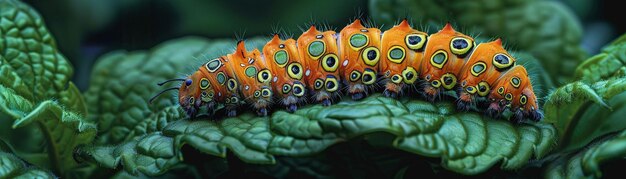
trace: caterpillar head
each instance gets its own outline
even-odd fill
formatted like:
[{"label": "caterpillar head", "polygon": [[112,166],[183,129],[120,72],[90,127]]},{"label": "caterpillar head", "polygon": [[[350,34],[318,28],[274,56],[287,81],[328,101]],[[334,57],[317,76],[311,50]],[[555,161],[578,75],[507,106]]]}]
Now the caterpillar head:
[{"label": "caterpillar head", "polygon": [[447,24],[443,29],[429,37],[426,47],[424,57],[421,68],[422,74],[422,78],[430,85],[426,85],[425,90],[426,96],[432,100],[436,96],[443,90],[452,90],[457,85],[458,73],[464,65],[465,61],[464,59],[471,53],[473,48],[476,46],[473,38],[458,32],[454,30],[450,24]]},{"label": "caterpillar head", "polygon": [[339,95],[340,84],[339,67],[340,62],[338,56],[337,37],[335,31],[329,31],[321,32],[316,29],[315,26],[311,26],[308,30],[303,33],[297,40],[299,54],[306,69],[304,71],[304,81],[312,95],[313,99],[318,102],[320,102],[325,106],[330,105],[333,98]]},{"label": "caterpillar head", "polygon": [[200,107],[206,105],[209,110],[213,110],[215,106],[215,92],[211,84],[206,76],[200,71],[196,71],[191,75],[184,79],[179,89],[178,98],[179,103],[181,107],[185,110],[188,115],[193,118],[199,113]]},{"label": "caterpillar head", "polygon": [[380,73],[384,74],[386,80],[384,94],[389,97],[397,97],[406,86],[413,85],[417,83],[419,67],[423,56],[424,49],[428,37],[427,33],[415,30],[409,24],[407,20],[403,20],[401,23],[388,30],[383,33],[381,41],[381,46],[382,54],[379,66]]},{"label": "caterpillar head", "polygon": [[506,109],[510,109],[513,113],[512,119],[516,122],[520,122],[525,118],[529,118],[536,121],[540,120],[543,116],[539,110],[536,95],[535,95],[526,70],[523,66],[514,66],[502,76],[494,86],[495,89],[490,92],[489,99],[490,103],[487,113],[494,117],[500,114]]},{"label": "caterpillar head", "polygon": [[279,98],[281,103],[286,107],[288,111],[293,112],[297,109],[297,105],[305,100],[305,84],[303,83],[304,71],[302,60],[299,56],[296,43],[294,39],[281,40],[278,35],[274,35],[274,37],[264,46],[263,51],[264,56],[272,70],[273,76],[278,77],[272,80],[275,97]]},{"label": "caterpillar head", "polygon": [[348,93],[352,95],[352,98],[356,100],[364,98],[367,91],[373,87],[377,81],[378,70],[379,62],[381,58],[380,43],[381,31],[376,28],[365,28],[358,19],[351,24],[342,29],[340,33],[341,65],[340,69],[342,76],[348,84]]},{"label": "caterpillar head", "polygon": [[230,63],[234,63],[233,68],[236,77],[239,82],[239,87],[245,101],[253,107],[259,115],[264,116],[268,114],[268,109],[272,99],[272,87],[269,83],[274,79],[270,69],[265,60],[261,57],[261,53],[257,48],[252,51],[246,51],[244,41],[240,41],[235,52],[229,55]]},{"label": "caterpillar head", "polygon": [[502,47],[500,38],[487,43],[482,43],[478,45],[469,58],[461,71],[459,80],[460,84],[457,90],[457,94],[459,95],[459,99],[457,107],[462,110],[468,110],[471,104],[475,102],[475,97],[487,97],[492,89],[491,85],[493,85],[501,75],[515,65],[516,59],[514,58]]}]

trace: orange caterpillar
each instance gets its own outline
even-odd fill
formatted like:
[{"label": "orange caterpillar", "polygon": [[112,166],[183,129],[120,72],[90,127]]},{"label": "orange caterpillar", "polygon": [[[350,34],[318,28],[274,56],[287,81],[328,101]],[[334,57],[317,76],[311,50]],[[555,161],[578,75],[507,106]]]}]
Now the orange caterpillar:
[{"label": "orange caterpillar", "polygon": [[268,115],[271,106],[282,106],[290,112],[296,111],[299,106],[307,102],[320,103],[325,106],[331,105],[342,93],[350,95],[354,101],[364,98],[371,92],[382,90],[385,96],[394,98],[407,97],[407,93],[419,93],[431,102],[437,100],[446,92],[455,93],[458,98],[456,103],[459,110],[480,109],[484,105],[486,114],[493,117],[499,116],[507,109],[512,112],[511,120],[519,122],[527,118],[537,121],[544,117],[537,106],[537,100],[525,68],[516,64],[516,60],[502,46],[500,39],[477,45],[473,38],[456,31],[448,23],[439,32],[429,35],[424,32],[413,29],[406,20],[383,33],[378,28],[365,28],[358,19],[344,28],[337,34],[333,31],[318,31],[313,25],[297,39],[280,39],[277,34],[263,47],[262,52],[256,49],[247,52],[243,42],[239,42],[235,52],[206,62],[197,71],[183,79],[175,79],[164,82],[159,85],[172,81],[183,81],[180,87],[167,89],[151,99],[151,101],[163,92],[173,89],[179,89],[178,99],[182,108],[193,118],[204,105],[211,113],[222,103],[230,117],[237,114],[237,109],[243,106],[249,106],[260,116]]}]

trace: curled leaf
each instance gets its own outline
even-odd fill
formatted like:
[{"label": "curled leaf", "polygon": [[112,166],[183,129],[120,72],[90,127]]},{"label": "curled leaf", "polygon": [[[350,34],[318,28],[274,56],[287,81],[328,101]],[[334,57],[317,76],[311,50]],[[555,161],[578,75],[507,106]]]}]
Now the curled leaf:
[{"label": "curled leaf", "polygon": [[56,178],[51,172],[40,169],[39,168],[27,165],[26,163],[11,153],[7,153],[0,150],[0,178],[49,178],[51,179]]},{"label": "curled leaf", "polygon": [[626,78],[624,71],[625,70],[623,62],[626,57],[624,51],[626,44],[623,36],[605,48],[602,53],[588,59],[577,68],[576,74],[579,81],[573,82],[556,89],[548,96],[544,107],[547,122],[554,123],[556,128],[558,129],[561,143],[559,148],[567,150],[573,150],[585,145],[597,137],[607,133],[620,130],[626,128],[626,123],[623,122],[623,116],[626,112],[625,106],[626,102]]},{"label": "curled leaf", "polygon": [[615,134],[606,136],[592,143],[581,151],[573,152],[562,155],[548,165],[545,173],[547,177],[556,178],[600,178],[603,176],[602,169],[603,165],[611,161],[620,160],[626,160],[626,130],[624,130]]}]

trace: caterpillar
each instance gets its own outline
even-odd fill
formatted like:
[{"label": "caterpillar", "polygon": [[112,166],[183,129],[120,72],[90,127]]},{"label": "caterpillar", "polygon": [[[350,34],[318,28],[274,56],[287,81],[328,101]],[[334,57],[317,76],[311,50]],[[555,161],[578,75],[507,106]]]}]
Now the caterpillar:
[{"label": "caterpillar", "polygon": [[298,107],[310,102],[329,106],[338,100],[343,93],[347,93],[353,100],[359,100],[380,89],[384,96],[394,98],[419,94],[431,102],[440,99],[445,93],[452,92],[457,95],[456,105],[459,111],[467,111],[473,108],[484,109],[485,115],[495,118],[501,117],[506,110],[511,111],[510,120],[520,122],[524,119],[539,121],[544,117],[537,104],[537,98],[533,90],[526,68],[516,64],[516,59],[503,48],[501,39],[479,44],[471,37],[456,31],[449,23],[436,33],[429,34],[412,28],[408,21],[404,20],[383,33],[377,28],[367,28],[357,19],[337,33],[331,30],[321,32],[313,25],[296,39],[281,39],[277,34],[261,49],[247,50],[243,41],[238,41],[235,52],[208,61],[202,65],[192,74],[184,78],[168,80],[158,85],[174,81],[182,81],[180,87],[165,89],[153,97],[150,102],[166,91],[178,89],[178,103],[192,119],[199,113],[201,107],[205,107],[210,114],[214,113],[218,105],[223,105],[227,115],[232,117],[237,115],[237,110],[247,105],[260,116],[266,116],[272,106],[281,106],[290,112],[296,111]]}]

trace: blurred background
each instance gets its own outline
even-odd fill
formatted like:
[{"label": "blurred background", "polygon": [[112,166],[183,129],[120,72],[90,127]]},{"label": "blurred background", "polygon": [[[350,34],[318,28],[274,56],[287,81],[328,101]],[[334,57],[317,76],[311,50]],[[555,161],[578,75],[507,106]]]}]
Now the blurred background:
[{"label": "blurred background", "polygon": [[[299,29],[311,23],[329,25],[338,31],[356,17],[373,19],[378,26],[382,25],[383,29],[390,28],[397,19],[408,17],[418,24],[441,23],[447,21],[451,21],[464,29],[474,29],[483,36],[513,36],[526,33],[524,25],[516,27],[507,22],[527,18],[511,12],[521,8],[527,14],[533,14],[543,8],[550,17],[555,16],[556,20],[548,22],[541,26],[528,20],[526,24],[536,25],[556,35],[548,36],[534,36],[548,42],[562,33],[568,44],[582,49],[582,53],[573,52],[577,55],[545,56],[545,58],[576,58],[575,62],[599,52],[604,45],[626,31],[626,24],[622,18],[619,1],[599,0],[559,0],[542,2],[540,6],[526,6],[531,2],[540,0],[523,1],[519,0],[484,0],[473,2],[457,1],[411,0],[393,0],[389,1],[375,0],[333,0],[297,1],[278,0],[274,1],[242,0],[232,1],[178,0],[24,0],[40,12],[57,42],[60,49],[74,65],[75,73],[73,80],[82,91],[87,89],[92,67],[99,56],[114,50],[147,50],[167,40],[190,35],[211,38],[227,38],[234,39],[236,35],[242,35],[246,38],[261,36],[269,36],[276,28],[281,28],[297,36],[303,31]],[[523,43],[524,38],[511,37],[508,42],[521,49],[533,52],[533,46],[539,48],[541,44],[535,42]],[[546,51],[535,50],[533,54],[541,60]],[[554,78],[556,84],[560,84],[567,80]],[[547,21],[555,18],[539,18],[535,21]],[[511,32],[510,28],[522,30],[518,32]],[[565,20],[567,28],[560,28]],[[570,49],[560,53],[572,53]],[[479,26],[478,30],[468,26]]]}]

